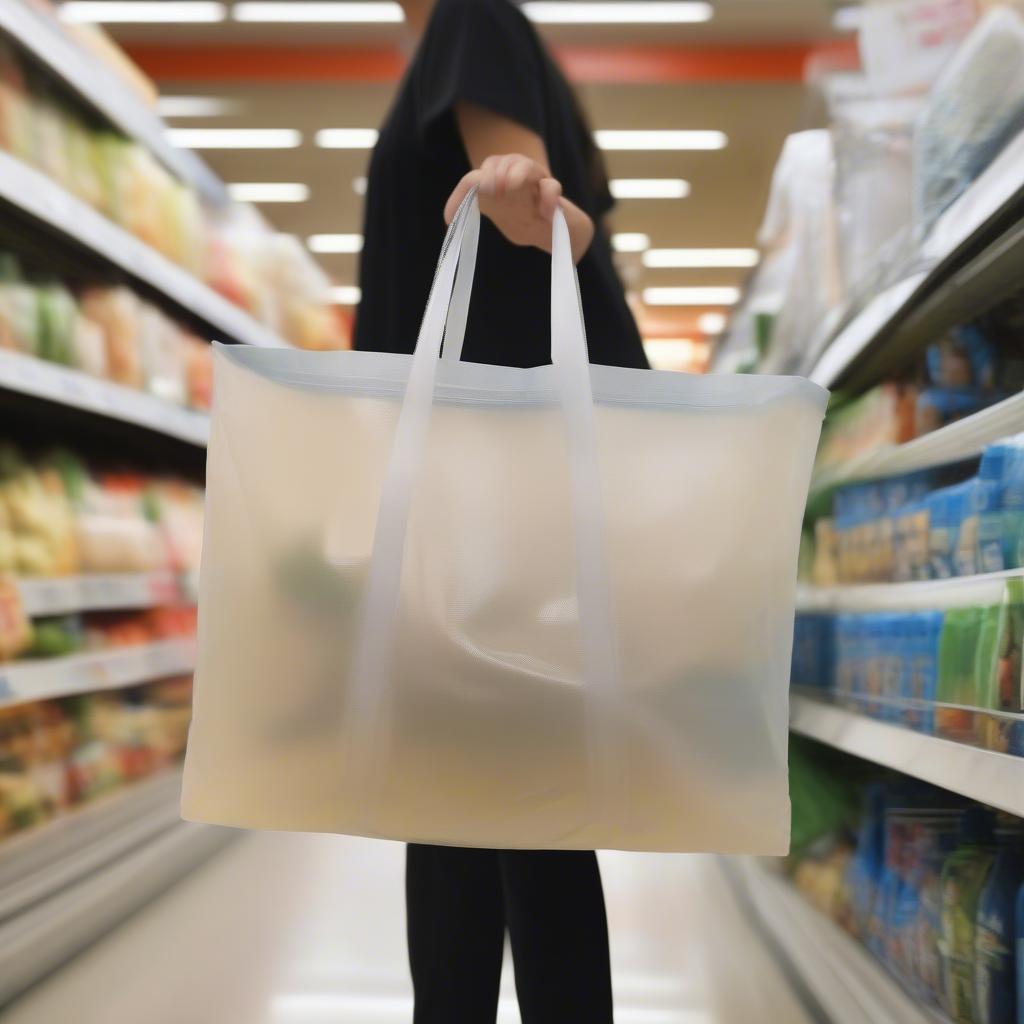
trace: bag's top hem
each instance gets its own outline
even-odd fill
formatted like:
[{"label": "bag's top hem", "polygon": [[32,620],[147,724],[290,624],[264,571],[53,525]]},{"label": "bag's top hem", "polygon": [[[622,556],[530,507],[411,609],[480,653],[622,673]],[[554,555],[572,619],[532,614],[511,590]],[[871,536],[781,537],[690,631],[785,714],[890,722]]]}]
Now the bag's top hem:
[{"label": "bag's top hem", "polygon": [[[591,364],[592,393],[596,403],[644,406],[733,408],[762,404],[784,398],[798,398],[814,403],[824,412],[829,392],[806,378],[764,375],[699,375]],[[292,387],[385,397],[403,396],[412,360],[412,355],[361,351],[318,352],[280,348],[261,348],[213,343],[217,354],[268,379]],[[437,370],[435,401],[443,403],[489,405],[549,405],[558,399],[558,380],[551,364],[526,369],[482,364],[440,360]]]}]

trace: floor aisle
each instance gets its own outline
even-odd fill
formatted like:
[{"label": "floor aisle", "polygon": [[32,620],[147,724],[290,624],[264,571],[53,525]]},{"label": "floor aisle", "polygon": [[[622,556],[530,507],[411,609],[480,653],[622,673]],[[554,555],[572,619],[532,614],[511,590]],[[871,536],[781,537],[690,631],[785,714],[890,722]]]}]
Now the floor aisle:
[{"label": "floor aisle", "polygon": [[[394,844],[335,837],[259,834],[245,837],[0,1015],[4,1024],[360,1024],[409,1024],[412,1004],[405,960],[402,895],[403,850]],[[601,854],[611,925],[617,1024],[810,1024],[779,970],[740,911],[712,858],[614,854]],[[513,983],[507,964],[498,1024],[518,1024]]]}]

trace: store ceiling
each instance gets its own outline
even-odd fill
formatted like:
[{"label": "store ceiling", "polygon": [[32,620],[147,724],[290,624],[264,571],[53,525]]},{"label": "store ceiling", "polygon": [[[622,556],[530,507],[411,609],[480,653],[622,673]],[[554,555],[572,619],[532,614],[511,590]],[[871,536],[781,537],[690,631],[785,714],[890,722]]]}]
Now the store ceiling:
[{"label": "store ceiling", "polygon": [[[650,28],[544,27],[543,33],[575,74],[586,111],[594,128],[714,129],[726,132],[730,143],[718,152],[607,152],[609,176],[635,178],[684,177],[692,186],[688,198],[667,200],[621,200],[614,214],[614,230],[649,234],[653,247],[753,247],[772,171],[785,134],[817,123],[818,111],[800,77],[805,60],[820,45],[836,48],[827,0],[718,0],[712,20],[704,24]],[[211,96],[229,101],[229,111],[214,118],[169,119],[175,127],[258,127],[299,129],[304,142],[298,149],[206,151],[202,155],[227,182],[302,182],[310,187],[309,200],[294,204],[261,204],[261,210],[279,229],[300,235],[359,232],[362,204],[351,183],[366,170],[367,150],[319,150],[312,141],[317,130],[330,127],[375,128],[387,110],[404,41],[403,26],[249,25],[228,21],[212,25],[107,25],[107,29],[156,80],[162,94]],[[634,255],[624,267],[631,287],[739,285],[748,271],[740,269],[646,269]],[[673,307],[653,309],[646,326],[649,334],[694,335],[696,317],[705,308]],[[357,256],[331,255],[318,257],[337,284],[356,284]]]}]

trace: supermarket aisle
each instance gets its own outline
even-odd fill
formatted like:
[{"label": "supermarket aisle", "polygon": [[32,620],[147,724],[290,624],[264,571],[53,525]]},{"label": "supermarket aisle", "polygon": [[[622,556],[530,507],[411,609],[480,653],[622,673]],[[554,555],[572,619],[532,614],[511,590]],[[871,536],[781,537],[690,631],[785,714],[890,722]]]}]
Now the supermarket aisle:
[{"label": "supermarket aisle", "polygon": [[[335,837],[262,834],[245,837],[0,1016],[5,1024],[49,1024],[62,1020],[96,1024],[408,1024],[412,1010],[403,939],[402,847],[392,844]],[[753,1021],[808,1022],[773,960],[739,910],[715,863],[709,858],[602,854],[611,921],[618,1024],[748,1024]],[[511,974],[507,969],[498,1024],[518,1023]]]}]

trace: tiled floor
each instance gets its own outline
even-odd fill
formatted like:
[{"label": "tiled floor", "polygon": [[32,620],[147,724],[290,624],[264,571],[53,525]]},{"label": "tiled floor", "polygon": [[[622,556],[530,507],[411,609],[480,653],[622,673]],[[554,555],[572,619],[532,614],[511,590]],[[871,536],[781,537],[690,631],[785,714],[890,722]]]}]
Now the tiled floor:
[{"label": "tiled floor", "polygon": [[[261,834],[244,838],[34,990],[0,1017],[8,1024],[409,1024],[412,1004],[405,959],[402,890],[403,849],[395,844],[334,837]],[[712,858],[661,855],[601,854],[610,917],[617,1024],[810,1024],[772,959],[743,917]],[[519,1017],[507,963],[498,1024],[517,1024]]]}]

